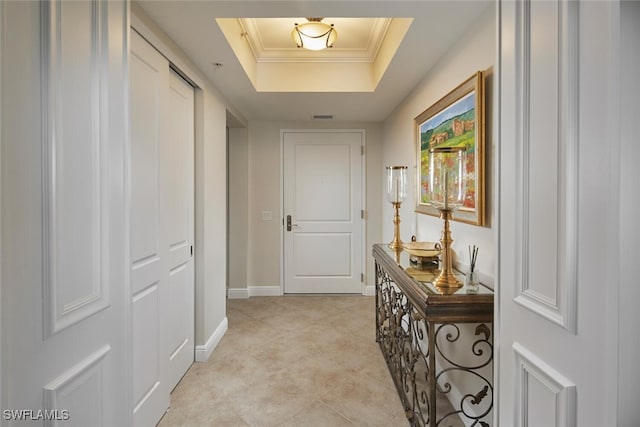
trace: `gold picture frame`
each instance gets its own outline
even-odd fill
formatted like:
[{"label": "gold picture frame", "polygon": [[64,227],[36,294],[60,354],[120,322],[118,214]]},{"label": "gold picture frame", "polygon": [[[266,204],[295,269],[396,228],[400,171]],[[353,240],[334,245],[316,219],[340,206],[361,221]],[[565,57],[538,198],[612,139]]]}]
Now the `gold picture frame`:
[{"label": "gold picture frame", "polygon": [[416,132],[417,164],[418,168],[416,197],[417,203],[416,212],[435,216],[439,216],[439,211],[430,204],[428,194],[429,172],[429,149],[438,146],[465,146],[467,154],[465,169],[467,190],[464,205],[453,212],[452,220],[480,226],[485,225],[485,161],[484,138],[485,134],[484,87],[483,71],[478,71],[414,119]]}]

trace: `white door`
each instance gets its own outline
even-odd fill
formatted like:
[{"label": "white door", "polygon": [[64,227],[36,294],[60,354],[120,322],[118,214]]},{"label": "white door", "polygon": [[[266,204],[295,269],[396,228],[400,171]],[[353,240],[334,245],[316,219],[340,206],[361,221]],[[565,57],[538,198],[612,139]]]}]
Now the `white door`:
[{"label": "white door", "polygon": [[167,282],[162,296],[161,307],[161,337],[163,341],[162,355],[167,363],[167,378],[170,390],[174,388],[194,360],[195,353],[194,336],[194,263],[192,258],[194,237],[194,88],[174,72],[170,71],[167,126],[163,141],[160,189],[161,219],[166,239],[164,243],[168,261],[166,266]]},{"label": "white door", "polygon": [[616,181],[610,180],[609,159],[617,155],[609,123],[607,103],[609,92],[615,85],[610,44],[614,31],[609,2],[527,1],[501,1],[500,77],[499,278],[499,377],[497,407],[502,426],[570,426],[595,427],[615,424],[608,416],[611,392],[608,386],[616,375],[615,342],[617,333],[616,314],[609,311],[611,295],[616,295],[615,262],[610,264],[609,250],[617,246],[617,206],[610,206],[610,195],[616,192]]},{"label": "white door", "polygon": [[193,328],[194,295],[192,250],[193,232],[193,89],[170,70],[168,61],[133,30],[131,36],[130,85],[132,206],[131,219],[131,268],[133,324],[134,396],[134,421],[136,425],[155,425],[169,406],[169,394],[194,359]]},{"label": "white door", "polygon": [[165,286],[166,253],[162,253],[164,248],[160,214],[160,171],[162,123],[166,122],[167,116],[164,108],[167,94],[165,87],[169,77],[169,63],[135,31],[131,32],[130,80],[131,174],[131,296],[133,317],[133,396],[135,425],[155,425],[169,406],[168,386],[162,382],[161,369],[163,362],[161,351],[160,310],[160,285]]},{"label": "white door", "polygon": [[128,155],[126,105],[128,6],[122,2],[2,2],[2,131],[2,280],[2,424],[12,425],[126,426],[131,424],[129,331],[127,249],[126,160]]},{"label": "white door", "polygon": [[284,293],[361,293],[362,255],[362,157],[364,138],[364,131],[283,131],[284,165]]}]

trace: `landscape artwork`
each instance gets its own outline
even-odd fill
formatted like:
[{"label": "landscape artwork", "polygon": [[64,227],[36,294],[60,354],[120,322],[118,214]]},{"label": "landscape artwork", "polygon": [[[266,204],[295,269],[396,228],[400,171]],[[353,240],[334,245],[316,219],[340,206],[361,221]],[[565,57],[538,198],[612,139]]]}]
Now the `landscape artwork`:
[{"label": "landscape artwork", "polygon": [[484,225],[484,167],[483,138],[484,129],[482,73],[478,72],[415,119],[417,138],[417,150],[419,169],[417,195],[418,204],[415,211],[433,215],[439,215],[438,210],[431,206],[428,194],[429,176],[429,149],[436,147],[457,147],[464,146],[466,150],[465,170],[466,192],[463,206],[454,212],[453,219],[478,225]]}]

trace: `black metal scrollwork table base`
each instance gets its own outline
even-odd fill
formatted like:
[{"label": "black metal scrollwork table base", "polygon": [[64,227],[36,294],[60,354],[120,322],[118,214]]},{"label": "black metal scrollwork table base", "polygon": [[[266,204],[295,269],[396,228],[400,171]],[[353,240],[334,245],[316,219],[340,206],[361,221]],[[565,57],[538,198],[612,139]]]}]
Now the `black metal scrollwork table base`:
[{"label": "black metal scrollwork table base", "polygon": [[[493,348],[492,337],[493,315],[493,291],[483,285],[477,293],[470,293],[463,287],[450,294],[434,287],[431,282],[438,270],[430,270],[411,263],[408,255],[400,250],[393,250],[382,244],[377,244],[373,246],[376,272],[376,337],[394,381],[410,425],[414,426],[447,427],[464,419],[466,425],[488,427],[491,423],[493,404]],[[438,413],[436,403],[438,399],[447,399],[451,404],[445,413]]]}]

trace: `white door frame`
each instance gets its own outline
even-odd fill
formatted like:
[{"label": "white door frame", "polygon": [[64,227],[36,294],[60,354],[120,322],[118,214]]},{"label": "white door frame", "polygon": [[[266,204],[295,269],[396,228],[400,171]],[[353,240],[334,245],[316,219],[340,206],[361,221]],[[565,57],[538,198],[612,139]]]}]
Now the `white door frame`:
[{"label": "white door frame", "polygon": [[279,295],[284,295],[284,276],[285,272],[284,267],[285,258],[284,249],[285,232],[284,219],[285,212],[284,207],[284,134],[289,132],[308,133],[330,133],[357,132],[361,133],[362,138],[361,153],[361,207],[364,214],[361,223],[361,279],[361,291],[362,295],[366,295],[366,256],[367,252],[366,243],[366,152],[366,133],[365,129],[353,129],[349,128],[345,129],[295,129],[289,128],[280,130],[280,187],[279,191],[280,203],[280,268]]},{"label": "white door frame", "polygon": [[[501,286],[500,267],[500,208],[500,172],[499,168],[501,147],[500,140],[500,120],[501,110],[500,97],[501,61],[497,59],[494,63],[495,72],[492,84],[492,99],[496,101],[492,114],[492,125],[495,143],[493,149],[493,156],[491,160],[492,180],[494,187],[492,191],[495,195],[492,208],[493,214],[493,238],[495,242],[492,255],[495,261],[494,273],[495,277],[494,288],[494,305],[493,338],[494,343],[493,358],[493,399],[494,405],[493,414],[493,425],[499,426],[499,412],[495,405],[498,400],[500,391],[499,387],[500,371],[499,343],[501,326],[500,307]],[[497,0],[495,10],[495,58],[500,59],[501,37],[501,0]]]},{"label": "white door frame", "polygon": [[[2,314],[1,303],[0,305],[0,407],[5,408],[7,407],[6,403],[3,399],[3,395],[2,391],[4,387],[2,380],[3,365],[2,362]],[[2,112],[2,102],[0,102],[0,190],[2,187],[2,148],[5,142],[1,139],[3,135],[2,126],[4,119]],[[3,26],[4,2],[0,2],[0,52],[4,51],[3,47]],[[3,287],[2,282],[2,246],[0,243],[0,301],[2,301],[2,291]],[[2,54],[0,54],[0,100],[2,100]],[[0,225],[2,222],[2,200],[0,196]],[[0,228],[0,242],[2,242],[1,226]]]}]

